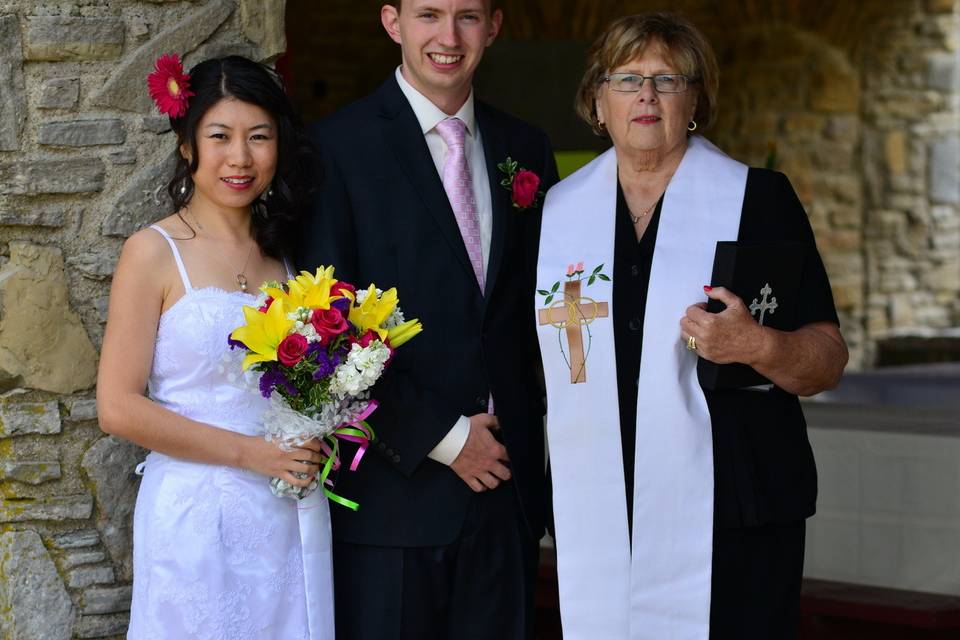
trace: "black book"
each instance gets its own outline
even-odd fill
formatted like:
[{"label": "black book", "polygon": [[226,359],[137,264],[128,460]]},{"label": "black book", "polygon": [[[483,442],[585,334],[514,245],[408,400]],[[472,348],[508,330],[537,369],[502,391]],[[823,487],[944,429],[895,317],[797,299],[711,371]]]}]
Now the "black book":
[{"label": "black book", "polygon": [[[737,242],[722,241],[717,243],[711,285],[725,287],[742,299],[755,320],[764,326],[785,331],[797,330],[799,291],[806,246],[801,243],[780,243],[757,245],[744,245]],[[745,364],[734,363],[719,365],[700,358],[698,362],[698,378],[704,388],[713,390],[732,389],[771,384],[769,380]],[[719,300],[709,300],[707,312],[718,313],[726,307]]]}]

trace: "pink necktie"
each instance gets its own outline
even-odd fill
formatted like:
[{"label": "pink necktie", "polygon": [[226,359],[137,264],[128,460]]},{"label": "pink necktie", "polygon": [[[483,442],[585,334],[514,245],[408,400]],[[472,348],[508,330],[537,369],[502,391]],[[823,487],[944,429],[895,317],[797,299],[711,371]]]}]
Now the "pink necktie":
[{"label": "pink necktie", "polygon": [[484,291],[485,281],[478,214],[471,175],[465,152],[465,125],[459,118],[450,118],[442,121],[436,125],[436,130],[447,145],[447,150],[442,171],[442,182],[455,216],[480,289]]}]

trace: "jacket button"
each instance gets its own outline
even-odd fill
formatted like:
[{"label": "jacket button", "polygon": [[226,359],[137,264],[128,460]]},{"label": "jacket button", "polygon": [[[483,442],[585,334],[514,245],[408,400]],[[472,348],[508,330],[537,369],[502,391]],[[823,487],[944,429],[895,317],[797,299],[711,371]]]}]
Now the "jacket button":
[{"label": "jacket button", "polygon": [[487,397],[481,396],[477,396],[475,400],[477,405],[478,406],[482,408],[486,408],[488,404],[488,400]]},{"label": "jacket button", "polygon": [[636,278],[639,274],[639,267],[636,265],[631,265],[631,275]]},{"label": "jacket button", "polygon": [[392,450],[393,449],[387,448],[385,452],[386,455],[390,457],[391,457],[394,455],[394,451]]},{"label": "jacket button", "polygon": [[376,444],[377,448],[381,450],[381,451],[385,449],[386,447],[385,443],[382,441],[378,441]]},{"label": "jacket button", "polygon": [[392,459],[394,463],[399,463],[401,460],[401,458],[399,454],[394,454],[396,455],[393,455]]},{"label": "jacket button", "polygon": [[628,322],[628,326],[630,330],[635,332],[641,330],[642,324],[639,318],[635,317]]}]

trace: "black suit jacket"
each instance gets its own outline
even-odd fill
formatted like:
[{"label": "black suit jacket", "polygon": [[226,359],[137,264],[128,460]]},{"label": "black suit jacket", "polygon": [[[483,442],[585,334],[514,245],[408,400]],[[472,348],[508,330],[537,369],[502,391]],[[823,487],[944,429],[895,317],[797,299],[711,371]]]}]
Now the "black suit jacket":
[{"label": "black suit jacket", "polygon": [[298,267],[311,270],[320,264],[336,266],[336,276],[363,288],[372,282],[382,289],[397,287],[404,316],[421,320],[425,331],[401,347],[373,394],[381,405],[369,420],[378,436],[357,472],[340,472],[336,491],[361,503],[356,513],[335,506],[333,517],[335,539],[354,543],[391,546],[443,545],[452,542],[459,532],[473,493],[451,469],[426,457],[461,417],[486,411],[488,395],[492,393],[504,443],[510,455],[513,480],[507,487],[518,492],[529,532],[538,539],[543,527],[543,394],[538,372],[539,355],[532,314],[540,218],[539,207],[521,212],[512,207],[511,194],[499,184],[502,176],[496,165],[509,156],[542,177],[544,191],[556,181],[556,165],[546,135],[533,127],[477,101],[475,107],[490,183],[493,225],[485,295],[477,284],[457,223],[417,120],[393,76],[378,91],[317,124],[311,131],[322,163],[321,185],[299,239]]}]

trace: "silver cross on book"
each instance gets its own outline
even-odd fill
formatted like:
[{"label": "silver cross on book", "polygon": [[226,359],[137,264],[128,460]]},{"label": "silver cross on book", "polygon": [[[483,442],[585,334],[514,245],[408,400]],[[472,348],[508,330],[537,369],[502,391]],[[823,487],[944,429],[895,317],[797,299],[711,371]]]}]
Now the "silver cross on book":
[{"label": "silver cross on book", "polygon": [[[749,245],[727,241],[717,243],[711,285],[725,287],[742,299],[756,321],[765,327],[786,331],[796,329],[800,291],[806,248],[802,243],[775,243],[760,245]],[[745,364],[719,365],[700,358],[698,362],[698,375],[701,385],[707,389],[736,389],[769,384],[769,380]],[[709,300],[707,312],[717,313],[726,308],[720,301]]]}]

